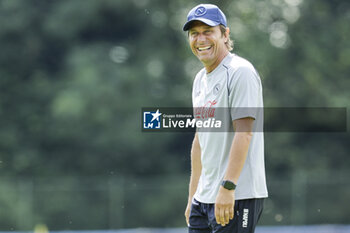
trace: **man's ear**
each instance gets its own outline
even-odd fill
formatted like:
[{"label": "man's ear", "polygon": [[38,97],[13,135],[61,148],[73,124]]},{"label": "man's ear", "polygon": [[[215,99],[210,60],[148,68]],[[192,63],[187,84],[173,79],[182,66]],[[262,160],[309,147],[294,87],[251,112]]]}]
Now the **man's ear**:
[{"label": "man's ear", "polygon": [[226,29],[225,36],[227,40],[226,39],[225,44],[228,40],[230,31],[229,27],[226,27]]}]

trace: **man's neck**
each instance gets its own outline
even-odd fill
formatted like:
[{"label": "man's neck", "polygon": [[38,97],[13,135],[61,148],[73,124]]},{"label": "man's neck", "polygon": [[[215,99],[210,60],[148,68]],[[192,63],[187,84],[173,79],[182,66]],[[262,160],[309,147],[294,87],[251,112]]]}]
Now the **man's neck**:
[{"label": "man's neck", "polygon": [[214,70],[215,70],[215,69],[222,61],[229,53],[229,51],[224,52],[226,53],[222,53],[222,55],[217,58],[212,64],[207,64],[209,65],[204,64],[204,66],[206,70],[207,74],[208,74]]}]

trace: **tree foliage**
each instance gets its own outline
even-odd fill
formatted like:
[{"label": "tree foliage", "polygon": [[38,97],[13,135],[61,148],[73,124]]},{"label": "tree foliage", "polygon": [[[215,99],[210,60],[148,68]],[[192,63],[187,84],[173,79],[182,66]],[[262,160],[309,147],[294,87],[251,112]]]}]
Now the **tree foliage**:
[{"label": "tree foliage", "polygon": [[[182,27],[188,10],[200,2],[148,0],[117,1],[111,0],[58,1],[22,0],[0,0],[0,173],[2,177],[37,178],[69,176],[76,177],[109,177],[111,173],[118,177],[147,177],[189,174],[189,154],[193,135],[189,133],[141,133],[141,107],[190,107],[193,76],[202,66],[191,53],[187,41],[187,36]],[[275,0],[267,1],[248,0],[244,1],[210,1],[225,10],[235,45],[234,52],[250,60],[261,74],[264,90],[265,107],[348,107],[350,96],[348,89],[350,69],[350,29],[348,25],[350,18],[350,4],[345,0],[330,1],[322,0]],[[333,171],[342,170],[349,174],[349,133],[266,133],[266,166],[269,180],[276,181],[282,177],[289,177],[296,172],[305,171],[332,176]],[[0,201],[9,206],[6,216],[7,222],[0,220],[0,228],[9,229],[16,224],[11,196],[10,192],[0,196]],[[151,208],[150,213],[159,217],[163,206],[170,206],[165,193],[159,199],[159,206],[154,206],[145,200],[145,208]],[[167,225],[162,218],[151,226],[181,226],[182,212],[172,217],[177,219]],[[45,215],[50,216],[50,226],[56,229],[66,228],[63,223],[55,219],[55,207]],[[330,219],[329,223],[349,223],[349,218]],[[312,218],[305,223],[325,223],[324,219]],[[185,200],[186,194],[180,189],[174,194]],[[88,228],[103,227],[92,221]],[[141,226],[147,226],[147,220],[140,222]],[[87,201],[94,199],[88,194]],[[84,227],[76,224],[75,229]]]}]

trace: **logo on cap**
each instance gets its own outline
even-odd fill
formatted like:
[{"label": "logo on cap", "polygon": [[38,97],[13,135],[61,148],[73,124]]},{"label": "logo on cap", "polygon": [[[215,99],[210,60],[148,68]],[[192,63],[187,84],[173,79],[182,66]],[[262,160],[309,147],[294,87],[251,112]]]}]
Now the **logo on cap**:
[{"label": "logo on cap", "polygon": [[195,11],[195,16],[199,17],[200,16],[204,15],[206,12],[206,8],[202,6],[200,7],[198,7]]}]

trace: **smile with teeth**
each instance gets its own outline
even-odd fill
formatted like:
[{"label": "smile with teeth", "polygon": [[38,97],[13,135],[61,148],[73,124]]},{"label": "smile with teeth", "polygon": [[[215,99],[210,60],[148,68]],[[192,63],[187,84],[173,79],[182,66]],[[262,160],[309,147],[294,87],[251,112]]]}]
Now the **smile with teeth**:
[{"label": "smile with teeth", "polygon": [[196,48],[200,51],[208,50],[213,46],[209,45],[211,46],[201,47]]}]

